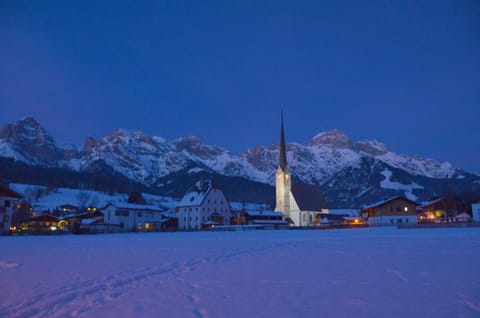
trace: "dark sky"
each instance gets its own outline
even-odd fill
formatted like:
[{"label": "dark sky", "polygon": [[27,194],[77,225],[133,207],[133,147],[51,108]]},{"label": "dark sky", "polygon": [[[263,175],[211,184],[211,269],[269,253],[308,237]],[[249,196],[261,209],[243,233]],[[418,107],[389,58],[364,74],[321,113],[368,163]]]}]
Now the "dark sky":
[{"label": "dark sky", "polygon": [[280,108],[285,111],[287,140],[305,143],[318,132],[336,128],[346,133],[354,140],[377,139],[394,151],[448,161],[461,168],[480,173],[480,1],[455,0],[409,1],[217,1],[22,1],[0,0],[0,126],[26,116],[33,116],[58,138],[83,146],[86,135],[100,138],[117,128],[134,129],[169,139],[194,134],[208,144],[216,144],[238,154],[255,144],[268,145],[278,142]]}]

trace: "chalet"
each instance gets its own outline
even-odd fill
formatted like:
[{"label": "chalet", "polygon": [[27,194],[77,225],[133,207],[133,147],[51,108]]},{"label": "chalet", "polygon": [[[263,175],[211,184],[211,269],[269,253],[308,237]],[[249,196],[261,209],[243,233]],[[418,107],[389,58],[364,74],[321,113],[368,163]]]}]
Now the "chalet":
[{"label": "chalet", "polygon": [[472,216],[473,222],[480,222],[480,203],[476,203],[472,204]]},{"label": "chalet", "polygon": [[34,234],[49,234],[57,231],[58,227],[57,228],[58,222],[58,218],[52,215],[48,214],[42,214],[30,218],[26,223],[27,226],[22,226],[23,230],[29,233]]},{"label": "chalet", "polygon": [[222,190],[214,187],[211,180],[198,181],[188,192],[187,192],[179,203],[176,209],[176,213],[178,220],[178,227],[182,230],[197,230],[217,225],[226,225],[230,224],[231,216],[231,211],[229,203]]},{"label": "chalet", "polygon": [[18,200],[22,199],[22,195],[12,190],[8,187],[4,185],[0,184],[0,234],[9,234],[10,230],[14,208],[16,205]]},{"label": "chalet", "polygon": [[64,230],[68,230],[72,232],[76,232],[84,219],[94,219],[103,224],[104,216],[100,211],[95,211],[93,212],[88,212],[79,214],[77,213],[70,214],[60,217],[58,224],[59,229]]},{"label": "chalet", "polygon": [[318,223],[321,214],[329,212],[322,191],[319,186],[292,182],[287,160],[283,118],[283,113],[281,119],[281,131],[279,157],[279,165],[276,174],[276,204],[275,211],[282,212],[285,218],[289,222],[291,226],[312,226]]},{"label": "chalet", "polygon": [[420,215],[420,222],[443,222],[448,221],[452,222],[456,220],[456,216],[462,212],[464,208],[461,200],[454,198],[440,198],[424,203],[418,207]]},{"label": "chalet", "polygon": [[168,218],[164,216],[164,209],[154,206],[135,204],[119,204],[109,203],[103,208],[104,222],[106,224],[118,225],[122,231],[126,232],[131,231],[158,231],[162,230],[162,224],[166,222]]},{"label": "chalet", "polygon": [[417,222],[416,208],[418,204],[411,200],[398,196],[397,196],[366,206],[362,206],[362,217],[368,219],[368,224],[373,225],[392,225],[402,223],[410,223],[416,224]]}]

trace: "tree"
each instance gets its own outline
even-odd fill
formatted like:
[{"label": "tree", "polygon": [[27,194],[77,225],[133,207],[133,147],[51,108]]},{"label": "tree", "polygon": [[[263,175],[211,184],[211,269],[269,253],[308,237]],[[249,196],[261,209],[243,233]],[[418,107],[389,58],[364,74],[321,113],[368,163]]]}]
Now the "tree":
[{"label": "tree", "polygon": [[88,191],[82,190],[78,192],[76,197],[78,202],[79,210],[82,212],[84,212],[88,205],[92,197],[92,196]]},{"label": "tree", "polygon": [[141,192],[131,192],[129,196],[127,201],[128,203],[141,204],[146,204],[146,201]]}]

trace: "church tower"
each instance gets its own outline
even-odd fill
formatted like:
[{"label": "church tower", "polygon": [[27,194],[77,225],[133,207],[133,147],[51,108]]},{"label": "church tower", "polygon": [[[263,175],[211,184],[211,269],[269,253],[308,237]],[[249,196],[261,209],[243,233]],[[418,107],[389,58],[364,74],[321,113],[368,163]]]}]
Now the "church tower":
[{"label": "church tower", "polygon": [[275,211],[283,212],[286,219],[290,218],[290,202],[291,180],[291,174],[289,170],[287,162],[286,149],[284,128],[283,117],[283,110],[281,116],[281,126],[280,143],[279,164],[278,168],[276,172],[276,204]]}]

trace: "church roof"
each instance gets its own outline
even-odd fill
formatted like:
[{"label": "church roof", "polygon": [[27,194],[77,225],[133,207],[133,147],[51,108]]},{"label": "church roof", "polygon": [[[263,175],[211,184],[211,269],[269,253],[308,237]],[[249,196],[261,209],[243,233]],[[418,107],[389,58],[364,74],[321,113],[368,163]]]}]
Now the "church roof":
[{"label": "church roof", "polygon": [[279,159],[279,165],[284,172],[287,166],[286,148],[285,139],[284,129],[283,116],[283,112],[282,110],[281,117],[281,133],[280,140]]},{"label": "church roof", "polygon": [[291,191],[300,210],[303,211],[320,211],[327,208],[327,205],[322,191],[320,187],[315,185],[310,185],[302,183],[291,183]]}]

